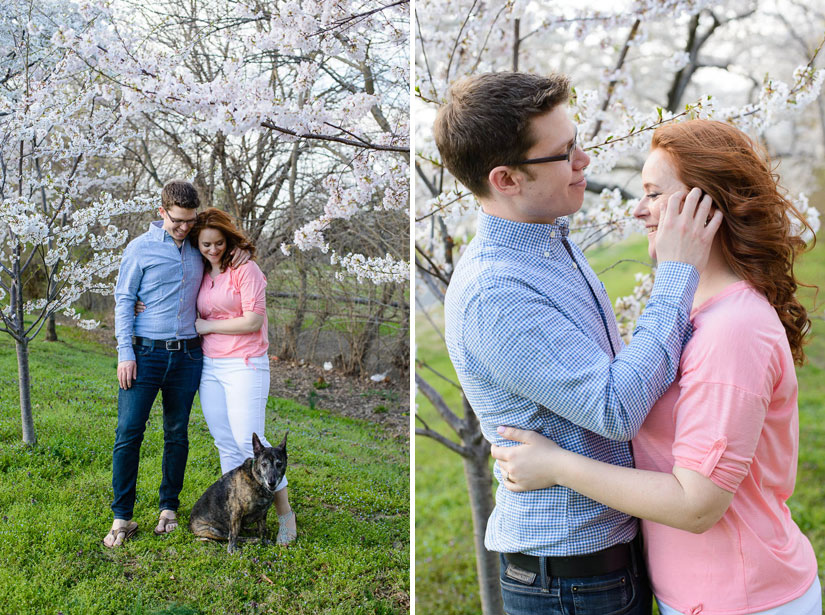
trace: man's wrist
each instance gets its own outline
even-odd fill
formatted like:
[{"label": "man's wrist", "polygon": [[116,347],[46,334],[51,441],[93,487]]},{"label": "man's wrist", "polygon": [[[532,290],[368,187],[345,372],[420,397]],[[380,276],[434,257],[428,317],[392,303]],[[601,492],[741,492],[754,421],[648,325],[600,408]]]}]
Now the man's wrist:
[{"label": "man's wrist", "polygon": [[133,348],[132,349],[131,345],[128,347],[118,347],[118,362],[121,363],[125,361],[134,361],[136,360]]},{"label": "man's wrist", "polygon": [[658,298],[686,304],[689,312],[699,280],[699,274],[697,268],[690,264],[678,261],[665,261],[658,264],[656,272],[656,276],[651,294],[651,299]]}]

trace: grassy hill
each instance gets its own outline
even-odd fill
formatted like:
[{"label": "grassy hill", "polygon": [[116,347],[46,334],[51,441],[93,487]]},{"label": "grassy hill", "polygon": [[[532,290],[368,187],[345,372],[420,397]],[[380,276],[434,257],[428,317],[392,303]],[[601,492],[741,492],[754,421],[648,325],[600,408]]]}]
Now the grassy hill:
[{"label": "grassy hill", "polygon": [[[201,614],[397,614],[409,612],[409,460],[407,444],[369,422],[344,418],[286,400],[269,398],[266,432],[270,441],[278,441],[289,427],[289,496],[298,519],[299,539],[289,547],[245,545],[240,554],[227,555],[225,544],[197,542],[186,526],[190,506],[220,474],[218,455],[196,399],[190,422],[190,452],[181,503],[182,528],[167,537],[155,537],[163,435],[160,402],[153,408],[143,445],[134,518],[140,526],[137,536],[117,551],[104,548],[100,542],[111,524],[111,453],[117,416],[116,357],[113,351],[88,340],[84,331],[60,327],[58,344],[36,340],[31,348],[32,396],[38,444],[30,450],[21,444],[16,357],[10,338],[0,336],[0,614]],[[268,519],[272,533],[278,530],[274,511]]]}]

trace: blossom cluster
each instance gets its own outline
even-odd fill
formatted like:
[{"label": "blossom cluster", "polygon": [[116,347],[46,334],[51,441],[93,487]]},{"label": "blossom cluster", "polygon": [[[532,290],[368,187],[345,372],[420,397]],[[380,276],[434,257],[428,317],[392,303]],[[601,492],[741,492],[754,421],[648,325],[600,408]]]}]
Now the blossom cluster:
[{"label": "blossom cluster", "polygon": [[[288,255],[293,246],[302,251],[317,249],[326,254],[331,248],[325,234],[335,220],[347,220],[365,211],[401,211],[409,214],[409,197],[408,164],[398,159],[380,160],[373,153],[357,157],[351,164],[350,183],[340,177],[330,175],[321,182],[328,195],[322,216],[306,223],[294,232],[292,246],[283,244],[280,250]],[[393,283],[404,283],[408,278],[408,262],[396,256],[388,261],[379,257],[368,257],[364,254],[331,259],[331,264],[339,264],[343,270],[355,276],[358,280],[369,279],[376,284]],[[397,263],[406,263],[407,267],[402,267]]]},{"label": "blossom cluster", "polygon": [[[144,11],[137,5],[115,5],[99,0],[77,4],[68,0],[48,0],[35,10],[24,0],[9,0],[9,17],[0,24],[0,39],[10,52],[1,59],[5,88],[0,94],[0,157],[5,176],[0,193],[0,239],[5,273],[43,265],[47,274],[46,295],[26,300],[24,308],[41,320],[53,312],[67,310],[85,292],[111,292],[111,277],[128,234],[117,226],[122,216],[157,208],[156,198],[118,198],[127,178],[111,171],[146,117],[179,116],[190,131],[235,139],[274,130],[282,141],[319,139],[318,154],[309,157],[308,173],[317,173],[316,189],[326,194],[324,212],[295,233],[295,246],[329,251],[324,233],[333,219],[350,219],[364,212],[406,210],[409,202],[408,175],[409,122],[407,41],[408,3],[394,3],[378,8],[352,0],[289,0],[270,15],[256,2],[206,2],[196,18],[197,34],[160,44],[155,36],[174,22],[174,16]],[[341,259],[341,271],[376,282],[403,279],[407,225],[397,230],[399,254],[376,258],[351,253]],[[196,72],[190,62],[197,47],[227,51],[210,76]],[[2,306],[7,331],[24,326],[12,321],[13,305]],[[283,62],[273,85],[273,72],[262,58]],[[2,279],[0,300],[9,298],[6,290],[20,281]],[[331,79],[343,85],[331,89]]]},{"label": "blossom cluster", "polygon": [[655,271],[648,273],[636,273],[636,284],[631,294],[616,299],[614,309],[620,335],[626,343],[630,343],[638,319],[643,311],[652,290],[655,279]]},{"label": "blossom cluster", "polygon": [[[577,5],[546,5],[519,0],[498,5],[442,0],[422,0],[418,26],[416,102],[427,121],[417,125],[418,193],[416,207],[416,245],[426,256],[424,268],[432,268],[437,276],[424,275],[421,280],[449,279],[451,261],[460,256],[461,242],[455,239],[473,234],[474,200],[443,168],[431,134],[432,119],[451,82],[466,74],[515,69],[542,74],[553,71],[568,72],[574,84],[569,115],[578,127],[579,143],[590,157],[587,177],[609,187],[598,195],[587,194],[582,211],[571,217],[571,230],[582,247],[594,246],[605,239],[619,239],[641,227],[632,220],[639,169],[656,126],[700,117],[726,121],[770,144],[769,128],[795,123],[805,133],[810,123],[819,121],[811,111],[825,81],[825,72],[816,68],[815,56],[795,54],[782,46],[793,29],[793,38],[815,44],[821,40],[822,27],[810,22],[814,14],[801,8],[776,19],[773,5],[718,4],[707,0],[640,0],[620,9],[595,10]],[[616,303],[624,334],[628,338],[653,277],[643,277],[633,294]],[[811,138],[792,144],[791,155],[802,153],[814,159],[822,158],[821,143]],[[816,231],[819,227],[819,213],[802,194],[793,198],[800,212]],[[682,85],[679,79],[688,79],[682,95],[671,101],[668,96]],[[771,46],[783,51],[772,55]],[[705,40],[705,47],[691,46]],[[810,230],[802,235],[810,242]]]},{"label": "blossom cluster", "polygon": [[[333,251],[330,260],[331,264],[338,265],[350,275],[354,276],[359,283],[368,280],[376,284],[387,283],[404,283],[410,279],[410,264],[406,261],[395,259],[389,253],[382,257],[366,257],[362,254],[349,253],[342,256]],[[341,273],[336,273],[337,278],[342,279]]]},{"label": "blossom cluster", "polygon": [[810,204],[808,197],[805,193],[799,193],[793,203],[794,207],[805,221],[807,225],[803,224],[800,220],[792,217],[791,224],[792,233],[800,236],[807,243],[812,243],[815,234],[820,230],[820,213],[818,209]]}]

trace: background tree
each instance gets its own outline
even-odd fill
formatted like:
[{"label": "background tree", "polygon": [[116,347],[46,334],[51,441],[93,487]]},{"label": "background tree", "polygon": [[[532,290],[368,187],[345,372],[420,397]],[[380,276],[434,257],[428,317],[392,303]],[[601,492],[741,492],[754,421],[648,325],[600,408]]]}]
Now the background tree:
[{"label": "background tree", "polygon": [[[639,195],[638,175],[654,126],[697,116],[729,121],[760,138],[773,157],[783,159],[782,176],[785,184],[811,188],[810,161],[822,156],[822,111],[808,107],[820,91],[824,73],[815,69],[825,27],[823,12],[796,2],[761,2],[647,1],[628,2],[620,9],[555,8],[518,1],[495,5],[471,1],[425,0],[418,4],[414,24],[416,31],[416,262],[417,306],[422,326],[442,327],[442,301],[456,260],[473,230],[475,200],[443,169],[431,135],[432,120],[449,84],[460,76],[488,71],[513,70],[542,73],[552,70],[570,74],[575,87],[570,108],[584,148],[591,157],[584,210],[571,219],[571,228],[583,249],[636,231],[630,213]],[[471,504],[482,612],[501,613],[497,555],[483,549],[483,538],[493,503],[489,451],[467,400],[462,394],[460,408],[451,408],[434,384],[448,379],[437,367],[418,360],[415,371],[418,390],[442,420],[446,430],[417,414],[416,434],[436,440],[462,456]],[[621,329],[628,338],[653,281],[649,270],[640,275],[635,293],[616,302]],[[810,223],[818,229],[818,212],[803,194],[792,195]]]},{"label": "background tree", "polygon": [[102,184],[116,185],[117,177],[110,177],[102,161],[120,152],[119,142],[128,134],[117,103],[100,99],[88,75],[65,72],[65,54],[53,53],[48,42],[56,20],[77,25],[87,20],[62,2],[45,8],[29,3],[11,3],[1,35],[9,52],[3,59],[0,104],[0,332],[9,334],[16,342],[23,442],[30,445],[36,442],[30,395],[28,345],[56,311],[76,319],[81,326],[94,326],[93,322],[81,320],[71,306],[84,292],[111,293],[110,273],[118,267],[119,250],[127,236],[110,223],[113,216],[147,209],[147,202],[137,199],[121,200],[101,191]]},{"label": "background tree", "polygon": [[[331,291],[326,300],[365,308],[336,316],[353,339],[340,365],[356,373],[366,370],[363,354],[376,343],[378,326],[396,326],[395,353],[409,328],[408,191],[409,129],[408,2],[398,1],[378,4],[348,0],[306,2],[199,0],[146,6],[126,1],[84,3],[9,0],[2,31],[4,55],[0,60],[0,242],[0,309],[3,332],[13,335],[18,347],[24,442],[34,443],[27,364],[28,343],[56,310],[72,314],[71,306],[91,291],[108,294],[124,241],[144,229],[146,217],[133,214],[157,210],[159,188],[172,177],[190,177],[208,202],[230,211],[258,244],[265,270],[284,271],[284,280],[305,279],[311,269],[319,286],[322,275]],[[306,290],[287,299],[298,304],[293,323],[302,328],[301,306],[311,299]]]}]

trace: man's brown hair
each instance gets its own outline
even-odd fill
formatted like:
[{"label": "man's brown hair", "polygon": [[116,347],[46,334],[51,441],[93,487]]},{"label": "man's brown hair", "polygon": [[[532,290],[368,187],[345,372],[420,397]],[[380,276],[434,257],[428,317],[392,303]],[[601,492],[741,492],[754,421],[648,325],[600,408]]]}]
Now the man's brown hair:
[{"label": "man's brown hair", "polygon": [[192,183],[182,180],[177,179],[167,182],[164,186],[161,193],[162,207],[168,211],[171,207],[176,206],[188,209],[197,209],[200,205],[199,197],[196,189]]},{"label": "man's brown hair", "polygon": [[565,75],[553,74],[546,77],[517,72],[497,72],[467,77],[453,83],[448,92],[448,101],[439,109],[434,125],[435,140],[445,166],[455,177],[478,197],[489,195],[488,175],[493,168],[500,165],[513,165],[524,158],[526,153],[535,144],[535,138],[530,129],[531,120],[535,117],[551,111],[569,98],[569,79]]}]

